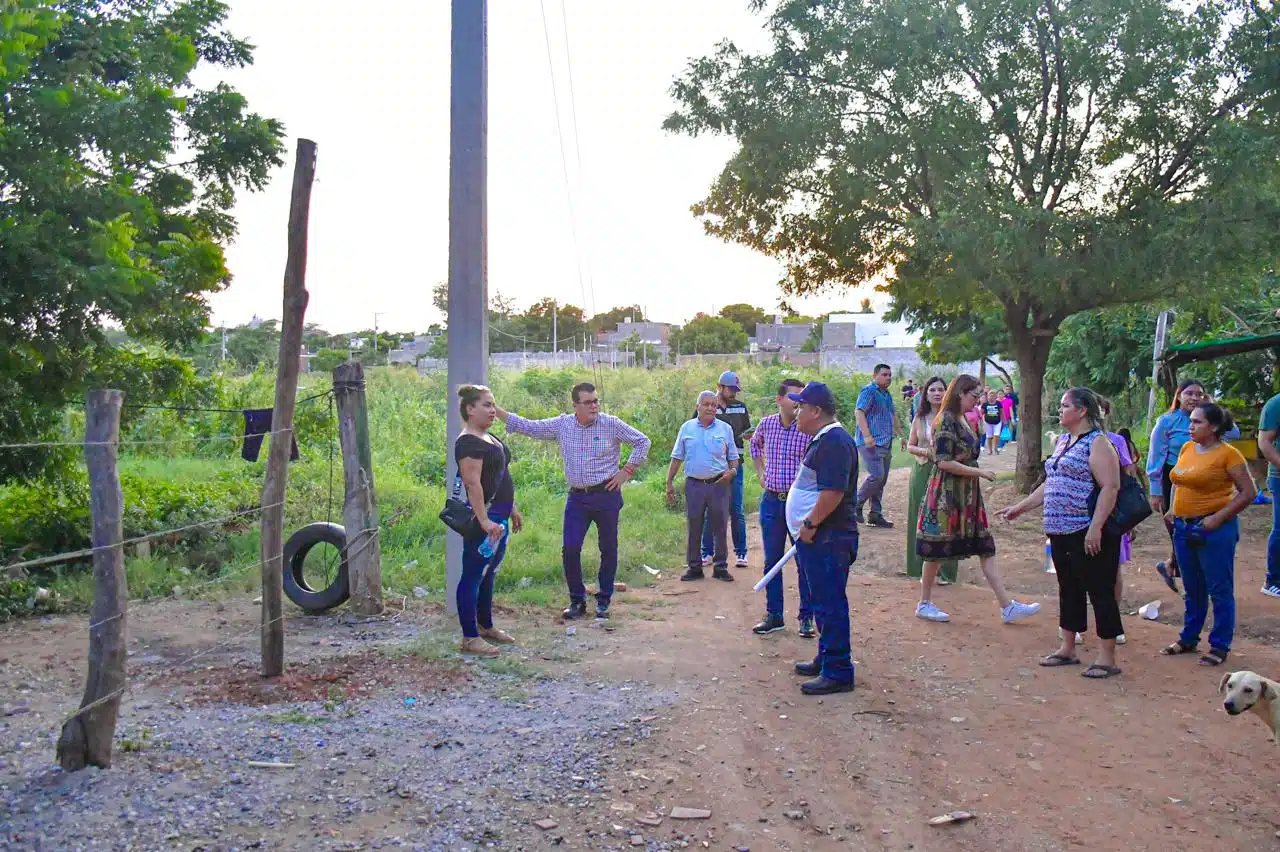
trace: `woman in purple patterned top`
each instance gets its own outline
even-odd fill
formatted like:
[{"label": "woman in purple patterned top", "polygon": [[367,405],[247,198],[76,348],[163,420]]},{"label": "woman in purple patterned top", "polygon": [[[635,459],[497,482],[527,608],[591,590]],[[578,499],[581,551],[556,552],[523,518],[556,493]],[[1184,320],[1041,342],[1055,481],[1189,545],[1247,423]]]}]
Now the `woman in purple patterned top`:
[{"label": "woman in purple patterned top", "polygon": [[[1033,508],[1044,505],[1044,530],[1050,540],[1059,588],[1060,614],[1060,648],[1041,660],[1042,666],[1055,667],[1080,664],[1076,652],[1077,636],[1087,629],[1088,604],[1092,602],[1098,635],[1102,641],[1098,659],[1082,673],[1088,678],[1108,678],[1121,672],[1115,661],[1116,638],[1123,633],[1115,590],[1119,564],[1120,538],[1104,535],[1104,525],[1114,507],[1120,485],[1120,464],[1110,440],[1097,440],[1103,436],[1099,398],[1085,387],[1066,391],[1060,402],[1060,421],[1064,431],[1045,467],[1046,479],[1030,496],[998,513],[1007,520],[1013,520]],[[1088,505],[1095,488],[1100,492],[1092,513]]]}]

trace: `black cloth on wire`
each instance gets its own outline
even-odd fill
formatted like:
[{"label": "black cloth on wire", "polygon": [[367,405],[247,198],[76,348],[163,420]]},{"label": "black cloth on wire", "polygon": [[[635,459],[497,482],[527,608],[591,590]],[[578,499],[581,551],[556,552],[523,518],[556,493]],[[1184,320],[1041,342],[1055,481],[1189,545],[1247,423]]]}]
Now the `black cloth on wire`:
[{"label": "black cloth on wire", "polygon": [[[273,408],[244,410],[245,428],[245,437],[242,449],[242,458],[253,463],[258,460],[263,440],[266,434],[272,431]],[[290,460],[295,461],[299,459],[299,451],[295,436],[291,433],[291,449]]]}]

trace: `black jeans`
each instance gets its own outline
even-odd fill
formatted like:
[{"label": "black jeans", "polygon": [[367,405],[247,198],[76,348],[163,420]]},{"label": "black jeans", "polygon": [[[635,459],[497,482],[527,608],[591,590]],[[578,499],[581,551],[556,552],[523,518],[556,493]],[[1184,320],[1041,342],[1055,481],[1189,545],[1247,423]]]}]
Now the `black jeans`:
[{"label": "black jeans", "polygon": [[1082,633],[1087,630],[1088,603],[1092,601],[1098,636],[1105,640],[1114,639],[1123,632],[1118,602],[1115,597],[1115,586],[1119,569],[1120,538],[1103,536],[1101,551],[1092,557],[1085,552],[1086,530],[1071,534],[1049,536],[1059,589],[1060,625],[1065,632]]}]

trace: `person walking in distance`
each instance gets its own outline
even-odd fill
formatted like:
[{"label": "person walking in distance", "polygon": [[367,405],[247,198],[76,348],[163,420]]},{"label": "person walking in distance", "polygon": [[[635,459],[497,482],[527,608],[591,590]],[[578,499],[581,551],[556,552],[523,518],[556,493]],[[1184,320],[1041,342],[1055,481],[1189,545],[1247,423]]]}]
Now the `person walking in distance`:
[{"label": "person walking in distance", "polygon": [[[571,604],[563,613],[565,619],[578,619],[586,614],[586,596],[581,560],[583,543],[591,523],[596,526],[600,556],[598,592],[596,596],[596,618],[607,618],[618,565],[618,524],[623,502],[622,487],[646,460],[652,442],[647,436],[618,418],[600,412],[600,400],[594,385],[585,382],[574,386],[571,392],[574,413],[541,420],[529,420],[497,407],[497,416],[504,421],[508,432],[559,443],[569,493],[565,504],[562,539],[562,562]],[[622,444],[631,445],[632,451],[626,465],[619,468]]]},{"label": "person walking in distance", "polygon": [[[779,385],[777,396],[778,413],[767,416],[760,420],[750,442],[750,453],[757,477],[763,488],[760,506],[760,523],[765,559],[764,568],[766,572],[783,557],[790,537],[785,518],[785,508],[789,490],[795,479],[810,442],[810,437],[800,430],[795,414],[798,403],[788,397],[790,393],[801,390],[804,386],[798,379],[788,378]],[[753,630],[756,635],[765,635],[785,628],[783,580],[780,573],[766,587],[766,616]],[[799,604],[799,636],[810,639],[815,635],[811,610],[811,598],[807,578],[801,568],[798,572]]]},{"label": "person walking in distance", "polygon": [[[1088,605],[1091,601],[1101,645],[1097,660],[1082,673],[1086,678],[1105,679],[1121,673],[1115,658],[1117,641],[1123,631],[1116,590],[1120,553],[1120,537],[1107,535],[1103,529],[1114,508],[1120,487],[1120,458],[1104,431],[1099,398],[1087,388],[1074,388],[1064,393],[1058,410],[1063,432],[1045,466],[1046,479],[1030,496],[998,513],[1010,522],[1034,507],[1043,506],[1043,528],[1050,541],[1059,589],[1060,619],[1059,648],[1039,661],[1041,666],[1056,667],[1080,664],[1075,645],[1087,626]],[[1088,506],[1096,490],[1097,496],[1092,512]]]},{"label": "person walking in distance", "polygon": [[[735,372],[727,371],[719,376],[716,403],[716,417],[733,428],[734,443],[740,457],[744,449],[744,439],[750,438],[751,424],[748,408],[737,396],[741,391],[739,378]],[[740,464],[733,481],[730,498],[729,519],[736,558],[736,567],[747,568],[747,535],[744,508],[744,470]],[[709,520],[702,533],[701,553],[704,565],[713,554],[713,534]]]},{"label": "person walking in distance", "polygon": [[684,488],[688,528],[687,549],[687,569],[681,578],[682,582],[700,580],[704,577],[701,553],[701,538],[705,523],[710,522],[714,541],[713,562],[713,578],[725,581],[734,580],[727,568],[727,521],[731,489],[739,464],[740,455],[733,439],[733,429],[717,417],[717,394],[711,391],[704,391],[698,396],[697,416],[683,424],[673,447],[666,482],[667,501],[674,504],[676,499],[673,481],[683,462],[686,472]]},{"label": "person walking in distance", "polygon": [[856,496],[856,516],[859,523],[864,523],[863,507],[870,502],[870,512],[864,522],[873,527],[889,529],[894,525],[883,516],[882,496],[889,475],[893,439],[897,432],[897,424],[893,398],[888,389],[892,380],[892,370],[887,364],[877,364],[874,370],[872,382],[862,389],[857,398],[855,414],[857,429],[855,440],[862,463],[866,468],[868,474]]},{"label": "person walking in distance", "polygon": [[462,428],[453,448],[458,471],[454,495],[468,503],[476,517],[475,534],[463,536],[462,573],[456,593],[457,612],[463,635],[461,651],[481,656],[497,656],[497,644],[511,644],[516,640],[492,624],[493,581],[506,553],[508,532],[520,532],[523,520],[515,504],[515,487],[509,471],[511,455],[505,444],[488,432],[496,419],[497,407],[490,389],[480,385],[462,385],[458,390]]},{"label": "person walking in distance", "polygon": [[986,448],[988,455],[994,455],[1000,453],[999,444],[1003,413],[997,394],[993,389],[987,389],[985,401],[981,405],[981,411]]},{"label": "person walking in distance", "polygon": [[[1173,484],[1171,474],[1178,461],[1182,449],[1190,440],[1190,414],[1201,404],[1209,401],[1203,382],[1197,379],[1184,379],[1178,385],[1170,410],[1156,420],[1150,438],[1146,469],[1150,487],[1150,502],[1155,513],[1165,517],[1172,502]],[[1176,579],[1180,574],[1176,548],[1172,547],[1174,531],[1172,521],[1168,518],[1166,525],[1171,544],[1169,559],[1157,563],[1156,570],[1171,590],[1178,593]],[[1224,435],[1222,440],[1231,441],[1240,437],[1240,430],[1233,425]]]},{"label": "person walking in distance", "polygon": [[1268,463],[1268,474],[1267,487],[1272,496],[1272,527],[1268,541],[1266,577],[1262,589],[1263,594],[1273,598],[1280,598],[1280,394],[1276,394],[1264,405],[1259,423],[1258,446],[1263,457]]},{"label": "person walking in distance", "polygon": [[[923,575],[923,561],[916,550],[916,538],[920,507],[926,493],[929,481],[936,465],[933,448],[933,423],[940,409],[948,385],[940,378],[935,376],[929,379],[921,389],[920,398],[912,421],[907,450],[915,459],[908,487],[908,514],[906,569],[907,577],[919,580]],[[943,585],[955,583],[958,577],[958,566],[956,560],[946,560],[940,564],[939,583]]]},{"label": "person walking in distance", "polygon": [[802,693],[815,696],[854,690],[854,668],[851,652],[851,634],[846,586],[850,567],[857,557],[858,533],[854,507],[859,457],[852,437],[836,419],[835,398],[825,383],[811,382],[799,393],[788,394],[797,404],[797,422],[800,430],[812,438],[786,502],[787,527],[797,539],[796,552],[801,571],[810,581],[812,605],[817,617],[819,636],[817,655],[814,660],[795,664],[795,673],[813,678],[801,684]]},{"label": "person walking in distance", "polygon": [[963,374],[952,381],[945,394],[933,430],[935,469],[931,476],[921,508],[917,529],[917,551],[923,560],[922,593],[915,616],[928,621],[945,622],[951,617],[933,604],[931,597],[941,561],[976,556],[981,560],[982,571],[1000,606],[1004,623],[1020,621],[1035,615],[1041,609],[1038,603],[1025,604],[1012,599],[1004,589],[995,564],[995,545],[990,530],[978,480],[995,481],[994,472],[978,470],[977,460],[981,439],[965,420],[965,414],[979,405],[986,393],[974,376]]}]

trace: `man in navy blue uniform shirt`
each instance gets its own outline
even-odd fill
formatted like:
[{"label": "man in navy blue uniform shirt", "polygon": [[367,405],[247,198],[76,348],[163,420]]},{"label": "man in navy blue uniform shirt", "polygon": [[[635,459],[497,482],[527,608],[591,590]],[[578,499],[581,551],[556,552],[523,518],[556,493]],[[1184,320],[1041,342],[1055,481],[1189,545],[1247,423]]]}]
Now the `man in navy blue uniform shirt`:
[{"label": "man in navy blue uniform shirt", "polygon": [[858,454],[853,437],[836,419],[835,397],[824,383],[811,382],[800,392],[788,396],[800,404],[795,415],[799,430],[813,437],[793,486],[788,493],[786,512],[788,526],[797,541],[797,559],[810,582],[811,602],[819,627],[818,656],[811,662],[797,663],[796,673],[813,677],[800,686],[805,694],[820,695],[854,690],[854,671],[851,653],[851,631],[846,588],[850,566],[857,556],[856,488],[858,473]]}]

